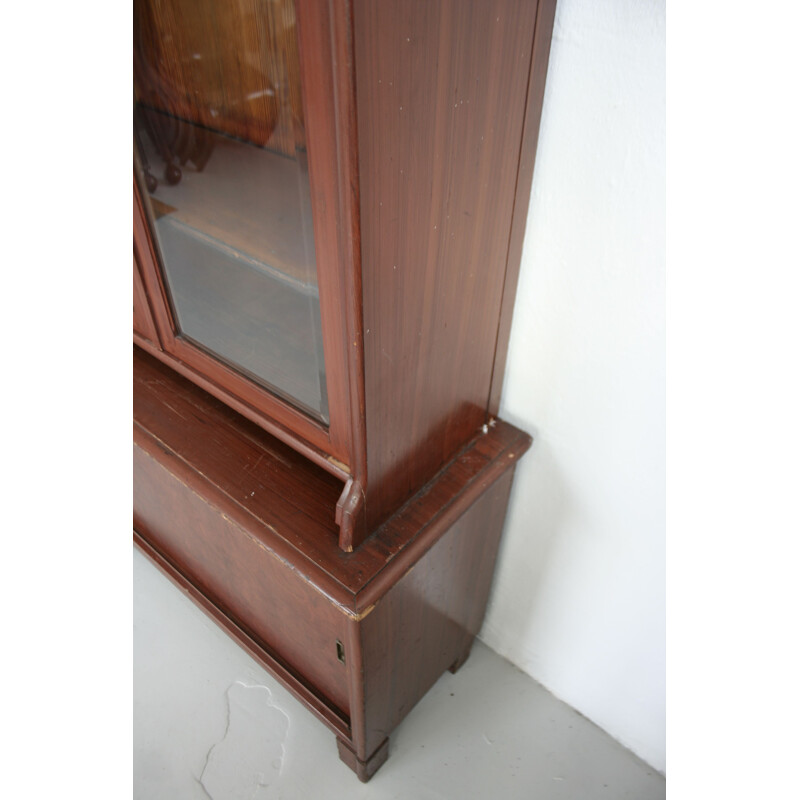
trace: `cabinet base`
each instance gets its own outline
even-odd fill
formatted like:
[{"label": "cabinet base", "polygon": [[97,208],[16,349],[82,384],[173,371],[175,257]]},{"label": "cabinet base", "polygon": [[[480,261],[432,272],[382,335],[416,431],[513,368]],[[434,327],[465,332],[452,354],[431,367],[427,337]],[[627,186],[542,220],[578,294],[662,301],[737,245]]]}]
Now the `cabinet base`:
[{"label": "cabinet base", "polygon": [[364,760],[359,759],[348,743],[337,737],[337,745],[340,758],[343,762],[355,772],[360,781],[366,783],[385,762],[387,760],[389,752],[389,737],[385,738],[382,743],[368,759]]}]

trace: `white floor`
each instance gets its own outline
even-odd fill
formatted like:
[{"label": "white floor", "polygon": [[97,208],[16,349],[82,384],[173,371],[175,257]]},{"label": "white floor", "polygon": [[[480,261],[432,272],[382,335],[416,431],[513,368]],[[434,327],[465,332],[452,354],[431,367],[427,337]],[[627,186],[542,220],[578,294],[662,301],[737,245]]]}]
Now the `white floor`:
[{"label": "white floor", "polygon": [[363,784],[339,761],[334,736],[138,552],[134,552],[134,800],[290,800],[354,798],[408,798],[412,800],[550,798],[647,800],[665,797],[665,779],[592,724],[478,641],[458,675],[445,674],[391,736],[389,759],[369,784]]}]

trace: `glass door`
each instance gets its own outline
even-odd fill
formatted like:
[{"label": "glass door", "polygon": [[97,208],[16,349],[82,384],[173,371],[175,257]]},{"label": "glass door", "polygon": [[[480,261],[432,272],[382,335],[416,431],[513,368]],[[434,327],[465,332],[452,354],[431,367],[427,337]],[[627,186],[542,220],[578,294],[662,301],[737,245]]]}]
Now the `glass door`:
[{"label": "glass door", "polygon": [[294,0],[134,0],[134,141],[136,174],[178,335],[326,425],[329,416],[300,71]]}]

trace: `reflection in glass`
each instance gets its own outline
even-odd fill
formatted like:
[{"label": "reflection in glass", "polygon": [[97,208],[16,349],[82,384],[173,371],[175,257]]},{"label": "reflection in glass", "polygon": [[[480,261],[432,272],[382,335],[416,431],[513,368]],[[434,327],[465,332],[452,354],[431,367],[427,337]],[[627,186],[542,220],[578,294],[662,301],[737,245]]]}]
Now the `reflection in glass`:
[{"label": "reflection in glass", "polygon": [[138,175],[180,334],[327,423],[328,415],[298,54],[293,0],[134,0],[134,137]]}]

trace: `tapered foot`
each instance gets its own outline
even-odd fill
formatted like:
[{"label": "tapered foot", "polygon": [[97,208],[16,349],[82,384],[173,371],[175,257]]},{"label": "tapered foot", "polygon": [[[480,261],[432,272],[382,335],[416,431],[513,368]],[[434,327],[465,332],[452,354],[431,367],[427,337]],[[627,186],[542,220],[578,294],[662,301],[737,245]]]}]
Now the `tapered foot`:
[{"label": "tapered foot", "polygon": [[337,737],[337,743],[340,759],[355,772],[360,781],[367,782],[383,764],[388,759],[389,745],[388,736],[382,743],[366,761],[360,760],[348,744]]},{"label": "tapered foot", "polygon": [[468,659],[471,652],[471,647],[475,637],[472,637],[462,652],[462,653],[453,664],[449,667],[449,671],[454,674],[461,668]]}]

